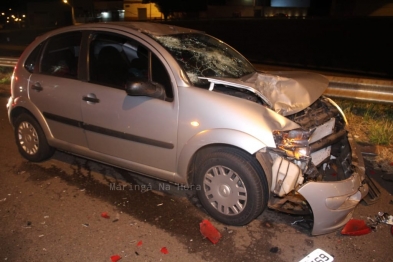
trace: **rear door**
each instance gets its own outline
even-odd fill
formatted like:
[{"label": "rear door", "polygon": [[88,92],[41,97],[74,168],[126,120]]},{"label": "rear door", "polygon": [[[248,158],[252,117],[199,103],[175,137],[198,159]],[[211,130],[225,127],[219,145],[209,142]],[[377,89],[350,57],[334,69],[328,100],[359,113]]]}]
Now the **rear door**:
[{"label": "rear door", "polygon": [[54,137],[67,142],[83,146],[87,146],[85,135],[83,129],[81,128],[82,116],[80,107],[82,92],[80,84],[81,82],[78,78],[78,63],[80,47],[82,36],[82,32],[70,32],[57,35],[52,37],[47,40],[43,47],[43,53],[38,69],[35,69],[30,77],[28,90],[30,98],[44,116]]}]

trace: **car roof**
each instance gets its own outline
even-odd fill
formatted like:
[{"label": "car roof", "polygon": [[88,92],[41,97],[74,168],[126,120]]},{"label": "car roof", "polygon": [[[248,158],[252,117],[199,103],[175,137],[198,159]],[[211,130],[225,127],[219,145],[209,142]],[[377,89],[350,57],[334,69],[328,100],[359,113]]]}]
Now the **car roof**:
[{"label": "car roof", "polygon": [[77,27],[88,29],[98,29],[109,28],[122,30],[126,29],[130,29],[144,33],[152,35],[158,35],[156,36],[165,35],[169,35],[187,33],[204,33],[204,32],[188,28],[181,27],[172,25],[153,22],[108,22],[104,23],[94,23],[84,24],[76,26]]}]

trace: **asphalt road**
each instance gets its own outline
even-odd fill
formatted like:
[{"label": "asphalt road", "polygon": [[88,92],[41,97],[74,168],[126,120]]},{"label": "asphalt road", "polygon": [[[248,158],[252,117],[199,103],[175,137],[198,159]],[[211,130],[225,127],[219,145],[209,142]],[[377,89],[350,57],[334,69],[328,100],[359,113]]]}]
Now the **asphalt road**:
[{"label": "asphalt road", "polygon": [[[247,226],[239,227],[226,226],[216,222],[190,202],[187,197],[187,191],[164,183],[58,151],[51,160],[41,163],[31,163],[23,159],[17,151],[13,136],[13,131],[8,121],[5,105],[9,94],[9,87],[2,85],[0,89],[0,225],[0,260],[13,261],[111,261],[111,256],[118,255],[122,257],[121,261],[292,261],[298,261],[318,247],[335,257],[335,261],[392,261],[391,249],[393,242],[393,236],[390,232],[390,226],[381,223],[371,234],[356,237],[342,235],[338,232],[320,236],[310,236],[309,230],[290,224],[300,218],[267,210],[262,215]],[[381,200],[372,206],[360,204],[355,211],[354,218],[365,220],[381,211],[393,214],[392,196],[393,190],[393,182],[382,181],[377,170],[366,170],[375,178],[382,192]],[[199,223],[205,218],[209,219],[223,235],[220,242],[214,245],[204,238],[199,231]],[[106,211],[110,218],[102,218],[101,213]],[[161,252],[163,246],[168,250],[168,255]]]}]

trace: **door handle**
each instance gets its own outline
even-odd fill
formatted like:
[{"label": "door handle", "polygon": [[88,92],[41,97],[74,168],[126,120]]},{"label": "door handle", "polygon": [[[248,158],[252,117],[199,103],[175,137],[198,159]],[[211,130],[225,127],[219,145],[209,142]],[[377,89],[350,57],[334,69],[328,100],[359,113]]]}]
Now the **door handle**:
[{"label": "door handle", "polygon": [[32,89],[38,92],[42,91],[43,89],[39,82],[35,82],[37,83],[32,84],[31,89]]},{"label": "door handle", "polygon": [[90,95],[85,96],[84,95],[82,99],[90,104],[91,103],[99,103],[100,100],[93,95],[89,94]]}]

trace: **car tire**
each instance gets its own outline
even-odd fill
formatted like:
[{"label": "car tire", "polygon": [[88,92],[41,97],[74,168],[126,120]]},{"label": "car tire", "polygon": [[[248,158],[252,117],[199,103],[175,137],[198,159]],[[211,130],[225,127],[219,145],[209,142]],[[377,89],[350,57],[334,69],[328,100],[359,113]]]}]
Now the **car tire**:
[{"label": "car tire", "polygon": [[18,149],[21,155],[28,160],[34,162],[39,162],[47,159],[51,157],[54,153],[54,148],[50,147],[42,129],[36,120],[31,116],[27,114],[22,114],[16,118],[14,128],[14,133]]},{"label": "car tire", "polygon": [[216,150],[206,154],[201,154],[203,158],[199,158],[194,182],[196,187],[198,198],[205,210],[216,220],[226,224],[239,226],[247,224],[257,217],[266,208],[268,199],[268,184],[263,170],[252,156],[240,150],[224,148]]}]

